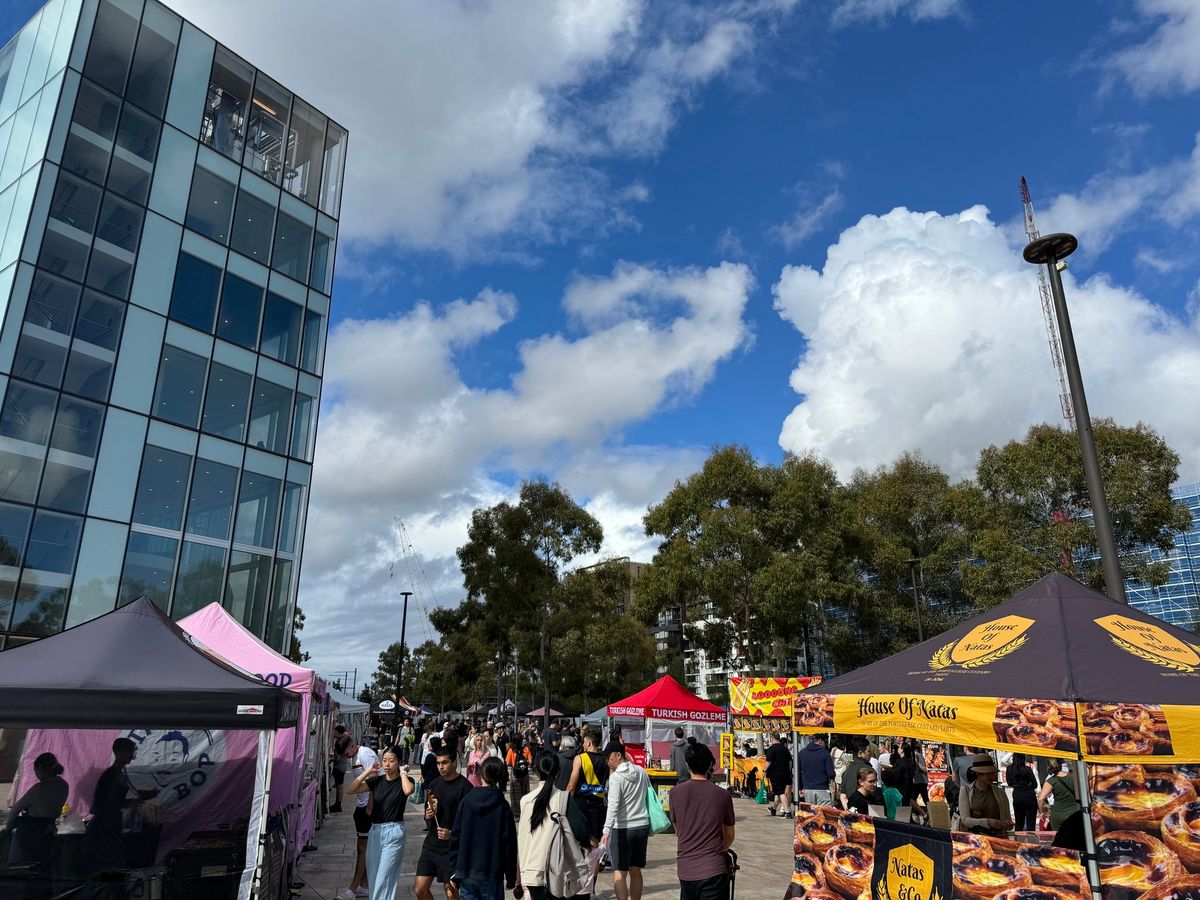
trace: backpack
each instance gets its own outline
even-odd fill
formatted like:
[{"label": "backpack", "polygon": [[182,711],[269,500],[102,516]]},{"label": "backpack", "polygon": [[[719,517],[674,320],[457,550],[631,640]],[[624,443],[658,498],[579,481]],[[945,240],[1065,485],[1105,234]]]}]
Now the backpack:
[{"label": "backpack", "polygon": [[581,892],[588,878],[589,874],[586,858],[574,835],[571,831],[565,813],[550,812],[549,817],[555,832],[551,839],[546,870],[546,892],[552,897],[572,897]]}]

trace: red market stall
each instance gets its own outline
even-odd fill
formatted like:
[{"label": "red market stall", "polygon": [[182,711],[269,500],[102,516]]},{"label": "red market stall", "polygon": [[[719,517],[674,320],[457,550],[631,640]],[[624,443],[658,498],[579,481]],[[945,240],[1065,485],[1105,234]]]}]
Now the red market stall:
[{"label": "red market stall", "polygon": [[[624,699],[608,705],[607,713],[610,718],[632,718],[645,720],[645,741],[640,764],[645,765],[647,756],[669,757],[670,746],[674,739],[673,729],[681,723],[702,742],[710,746],[716,756],[719,742],[717,735],[723,731],[727,718],[727,710],[699,697],[681,685],[668,674],[656,682]],[[636,742],[630,742],[631,749],[637,751]],[[664,724],[655,730],[655,722]],[[636,762],[637,753],[630,752]]]}]

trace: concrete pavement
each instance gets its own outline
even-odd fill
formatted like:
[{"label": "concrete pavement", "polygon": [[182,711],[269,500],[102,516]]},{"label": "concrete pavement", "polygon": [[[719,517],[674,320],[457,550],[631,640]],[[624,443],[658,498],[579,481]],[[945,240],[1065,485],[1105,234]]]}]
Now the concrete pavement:
[{"label": "concrete pavement", "polygon": [[[733,849],[738,853],[741,869],[738,874],[735,895],[738,900],[781,900],[787,890],[793,865],[792,821],[770,817],[765,808],[747,800],[734,800],[737,834]],[[354,866],[355,836],[350,813],[352,798],[347,797],[346,812],[329,816],[312,840],[318,849],[302,856],[299,876],[307,883],[300,895],[301,900],[330,900],[347,885]],[[644,897],[653,900],[678,897],[675,862],[676,842],[673,834],[662,834],[650,838],[647,867],[644,871]],[[402,865],[401,886],[396,900],[409,900],[415,896],[412,890],[415,866],[423,836],[416,808],[412,806],[405,819],[408,830],[408,843]],[[611,871],[601,872],[595,898],[613,898]],[[434,900],[443,900],[445,894],[436,888]]]}]

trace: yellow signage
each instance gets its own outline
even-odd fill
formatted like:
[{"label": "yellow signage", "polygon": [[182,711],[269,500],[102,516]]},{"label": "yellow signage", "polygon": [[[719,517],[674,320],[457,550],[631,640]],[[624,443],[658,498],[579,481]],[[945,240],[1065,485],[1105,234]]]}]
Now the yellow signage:
[{"label": "yellow signage", "polygon": [[[791,717],[793,700],[797,692],[821,682],[821,676],[780,678],[774,677],[735,677],[729,679],[730,714],[734,716],[751,717],[782,717],[786,719]],[[739,727],[738,730],[765,731],[774,730],[769,727]]]},{"label": "yellow signage", "polygon": [[720,735],[720,742],[719,751],[720,759],[719,763],[721,768],[728,771],[732,769],[734,764],[733,762],[735,754],[735,737],[733,733],[726,732]]},{"label": "yellow signage", "polygon": [[1010,615],[978,625],[960,639],[950,642],[934,653],[930,660],[931,668],[937,670],[954,666],[966,669],[978,668],[993,663],[1019,649],[1026,642],[1025,632],[1035,624],[1035,620],[1020,616]]},{"label": "yellow signage", "polygon": [[1115,614],[1096,619],[1095,623],[1107,631],[1116,645],[1132,655],[1171,670],[1193,672],[1200,667],[1200,647],[1177,639],[1158,626]]},{"label": "yellow signage", "polygon": [[934,860],[910,843],[892,849],[888,857],[886,875],[875,886],[881,900],[941,900],[934,884]]}]

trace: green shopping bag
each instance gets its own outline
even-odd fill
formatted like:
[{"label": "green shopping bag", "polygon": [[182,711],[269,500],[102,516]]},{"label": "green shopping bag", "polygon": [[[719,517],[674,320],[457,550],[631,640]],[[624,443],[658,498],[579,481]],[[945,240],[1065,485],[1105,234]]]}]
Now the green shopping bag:
[{"label": "green shopping bag", "polygon": [[763,805],[767,804],[769,801],[765,781],[760,786],[754,800],[756,804]]},{"label": "green shopping bag", "polygon": [[671,826],[669,818],[663,808],[656,789],[652,784],[647,787],[646,799],[649,818],[649,826],[651,834],[659,834],[668,830]]}]

